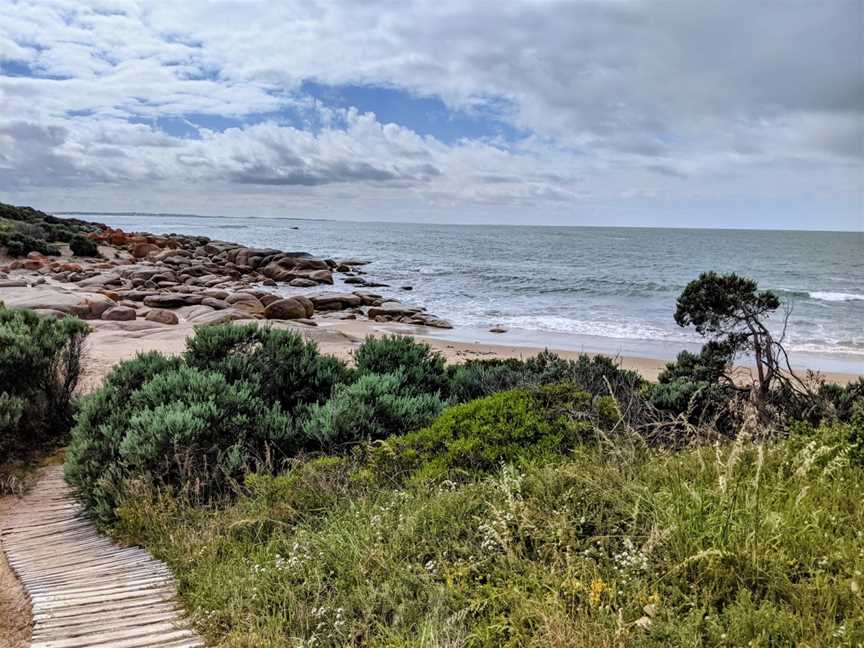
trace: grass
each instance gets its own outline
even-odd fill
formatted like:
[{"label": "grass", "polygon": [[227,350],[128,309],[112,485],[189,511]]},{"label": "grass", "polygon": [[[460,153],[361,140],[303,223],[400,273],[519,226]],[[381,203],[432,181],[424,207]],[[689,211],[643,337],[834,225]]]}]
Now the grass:
[{"label": "grass", "polygon": [[735,442],[674,452],[647,448],[637,437],[583,445],[569,455],[502,466],[485,477],[463,483],[445,481],[397,486],[369,481],[357,458],[327,457],[298,461],[280,476],[250,475],[230,504],[195,505],[193,498],[141,487],[120,507],[114,533],[123,540],[141,543],[171,566],[179,581],[181,598],[212,645],[229,647],[366,645],[371,646],[858,646],[864,644],[864,506],[864,470],[849,463],[845,426],[834,426],[756,445],[743,433]]}]

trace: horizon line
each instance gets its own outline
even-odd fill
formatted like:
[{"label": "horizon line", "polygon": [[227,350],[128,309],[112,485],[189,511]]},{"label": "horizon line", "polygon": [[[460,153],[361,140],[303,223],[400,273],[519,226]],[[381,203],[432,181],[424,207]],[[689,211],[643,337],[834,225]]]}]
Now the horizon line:
[{"label": "horizon line", "polygon": [[858,230],[836,229],[797,229],[689,226],[623,225],[601,225],[589,224],[567,225],[538,223],[534,224],[512,223],[492,223],[470,222],[439,223],[424,221],[402,221],[366,220],[285,216],[242,216],[163,212],[113,211],[78,211],[48,211],[54,215],[77,216],[130,216],[134,217],[155,216],[163,217],[168,216],[183,218],[250,220],[271,220],[356,223],[452,226],[477,227],[477,226],[510,227],[588,228],[607,229],[697,230],[718,231],[767,232],[796,232],[864,234],[864,228]]}]

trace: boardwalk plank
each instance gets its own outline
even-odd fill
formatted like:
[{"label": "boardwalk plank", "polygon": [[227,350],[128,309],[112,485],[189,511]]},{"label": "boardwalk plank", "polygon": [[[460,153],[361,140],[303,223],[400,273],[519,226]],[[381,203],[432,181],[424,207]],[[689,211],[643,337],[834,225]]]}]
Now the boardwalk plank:
[{"label": "boardwalk plank", "polygon": [[46,468],[33,490],[18,502],[6,519],[0,521],[0,544],[32,603],[34,623],[31,648],[196,648],[204,643],[188,626],[188,622],[177,604],[174,580],[166,566],[139,548],[119,547],[100,534],[86,518],[63,480],[61,466]]}]

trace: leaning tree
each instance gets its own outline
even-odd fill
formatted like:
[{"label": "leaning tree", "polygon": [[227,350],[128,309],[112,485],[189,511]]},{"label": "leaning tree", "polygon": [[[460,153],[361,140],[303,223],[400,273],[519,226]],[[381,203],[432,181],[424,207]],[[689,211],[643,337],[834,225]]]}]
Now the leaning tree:
[{"label": "leaning tree", "polygon": [[674,319],[680,327],[693,326],[700,335],[707,338],[713,347],[722,350],[730,370],[736,355],[751,355],[755,362],[758,380],[757,394],[762,401],[768,396],[773,384],[778,382],[788,386],[790,377],[794,379],[783,343],[790,310],[786,310],[781,333],[776,339],[764,323],[781,305],[779,298],[772,291],[759,291],[756,281],[734,274],[720,275],[714,272],[706,272],[688,284],[678,299]]}]

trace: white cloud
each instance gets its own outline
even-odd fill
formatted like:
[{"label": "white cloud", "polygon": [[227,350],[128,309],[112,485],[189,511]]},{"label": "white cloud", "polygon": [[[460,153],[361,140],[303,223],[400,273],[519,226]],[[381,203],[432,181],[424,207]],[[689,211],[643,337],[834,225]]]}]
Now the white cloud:
[{"label": "white cloud", "polygon": [[[844,200],[845,217],[860,204],[864,132],[864,87],[859,2],[717,3],[622,1],[470,3],[460,1],[359,3],[355,2],[137,1],[9,0],[0,7],[0,189],[13,196],[62,195],[63,206],[80,199],[113,201],[111,209],[148,195],[147,183],[159,182],[167,200],[190,201],[195,190],[238,192],[268,209],[287,196],[384,201],[393,205],[510,206],[521,208],[637,201],[723,199],[742,201],[751,195],[792,201],[800,191]],[[305,78],[328,84],[375,84],[440,98],[453,109],[494,116],[527,134],[522,141],[466,140],[446,143],[360,113],[332,108],[299,93]],[[199,140],[173,136],[158,127],[158,118],[203,114],[238,119],[290,109],[309,118],[309,128],[272,118],[219,132],[199,129]],[[26,65],[36,76],[1,74],[12,65]]]}]

